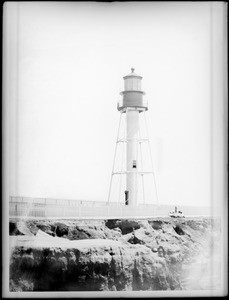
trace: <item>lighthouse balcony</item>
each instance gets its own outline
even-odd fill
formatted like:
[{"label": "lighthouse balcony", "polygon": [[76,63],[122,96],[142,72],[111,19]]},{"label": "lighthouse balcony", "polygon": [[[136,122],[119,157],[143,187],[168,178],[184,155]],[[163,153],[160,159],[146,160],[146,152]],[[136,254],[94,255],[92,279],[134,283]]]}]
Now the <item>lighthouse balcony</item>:
[{"label": "lighthouse balcony", "polygon": [[134,100],[134,99],[128,101],[124,99],[122,100],[121,100],[117,103],[117,107],[118,111],[121,111],[126,112],[126,109],[129,108],[135,108],[141,112],[142,111],[147,111],[148,109],[148,102],[142,99],[138,99]]}]

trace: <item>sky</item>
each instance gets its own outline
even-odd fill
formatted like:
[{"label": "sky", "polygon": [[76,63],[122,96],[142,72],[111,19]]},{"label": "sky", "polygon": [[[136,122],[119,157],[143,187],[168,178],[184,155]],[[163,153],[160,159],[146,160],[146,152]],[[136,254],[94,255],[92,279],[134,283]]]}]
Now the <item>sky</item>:
[{"label": "sky", "polygon": [[120,114],[117,109],[117,102],[121,100],[120,92],[124,89],[123,76],[129,74],[133,66],[136,73],[142,76],[142,88],[146,94],[144,98],[148,103],[149,109],[146,114],[159,202],[161,204],[209,205],[211,200],[211,91],[211,11],[210,2],[141,2],[110,3],[84,2],[22,2],[14,3],[15,21],[12,31],[10,49],[16,56],[16,76],[11,83],[14,90],[11,107],[15,104],[16,109],[11,111],[11,118],[16,120],[11,129],[15,133],[11,135],[12,143],[17,146],[11,152],[13,173],[10,190],[11,195],[28,197],[107,201]]}]

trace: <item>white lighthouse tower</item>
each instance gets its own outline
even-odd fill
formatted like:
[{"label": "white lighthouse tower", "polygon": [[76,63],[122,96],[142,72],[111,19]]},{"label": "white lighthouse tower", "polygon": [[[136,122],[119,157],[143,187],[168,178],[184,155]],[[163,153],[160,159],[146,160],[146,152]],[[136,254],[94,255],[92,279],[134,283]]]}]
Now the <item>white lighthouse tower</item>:
[{"label": "white lighthouse tower", "polygon": [[[121,103],[118,102],[117,110],[121,113],[120,118],[117,142],[116,145],[112,174],[108,199],[108,203],[110,200],[113,176],[117,175],[121,176],[125,175],[124,192],[120,188],[121,197],[125,205],[135,206],[138,205],[138,195],[139,183],[141,182],[143,189],[144,202],[145,202],[144,179],[144,174],[150,174],[154,175],[153,169],[147,172],[143,170],[142,157],[141,148],[141,144],[143,141],[140,134],[140,113],[145,113],[148,109],[148,103],[142,99],[145,94],[141,89],[141,85],[142,77],[138,75],[134,72],[134,68],[132,68],[131,73],[123,77],[124,81],[124,91],[120,92],[123,97]],[[124,170],[115,170],[115,162],[117,158],[117,145],[121,142],[126,143],[125,152],[125,163],[126,165]],[[123,115],[125,115],[125,136],[122,140],[119,137],[121,120]],[[156,189],[155,179],[153,177],[153,182]],[[151,162],[152,164],[152,158],[151,151],[150,149]],[[143,140],[149,142],[148,138]],[[138,180],[140,175],[142,180]]]}]

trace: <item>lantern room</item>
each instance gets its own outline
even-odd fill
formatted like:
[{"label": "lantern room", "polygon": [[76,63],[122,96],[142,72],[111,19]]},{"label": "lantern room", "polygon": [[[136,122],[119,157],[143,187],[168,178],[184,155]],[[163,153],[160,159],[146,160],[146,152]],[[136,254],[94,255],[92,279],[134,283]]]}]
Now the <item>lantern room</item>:
[{"label": "lantern room", "polygon": [[141,91],[141,83],[142,77],[134,73],[134,68],[131,69],[132,72],[124,77],[124,87],[125,91]]},{"label": "lantern room", "polygon": [[123,97],[121,103],[118,103],[118,110],[121,111],[126,112],[126,109],[130,107],[135,108],[140,112],[143,111],[148,110],[147,104],[143,99],[143,95],[145,94],[141,89],[141,83],[142,77],[138,75],[134,72],[134,68],[131,68],[131,73],[123,77],[124,81],[124,91],[120,93]]}]

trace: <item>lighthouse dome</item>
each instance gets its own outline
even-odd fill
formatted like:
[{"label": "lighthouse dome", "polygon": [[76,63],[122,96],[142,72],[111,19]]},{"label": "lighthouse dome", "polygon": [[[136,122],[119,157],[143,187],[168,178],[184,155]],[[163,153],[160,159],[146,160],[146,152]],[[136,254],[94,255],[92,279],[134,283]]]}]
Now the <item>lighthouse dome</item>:
[{"label": "lighthouse dome", "polygon": [[131,73],[123,77],[125,79],[131,77],[139,77],[137,78],[141,79],[143,78],[134,72],[136,70],[133,68],[131,68]]}]

